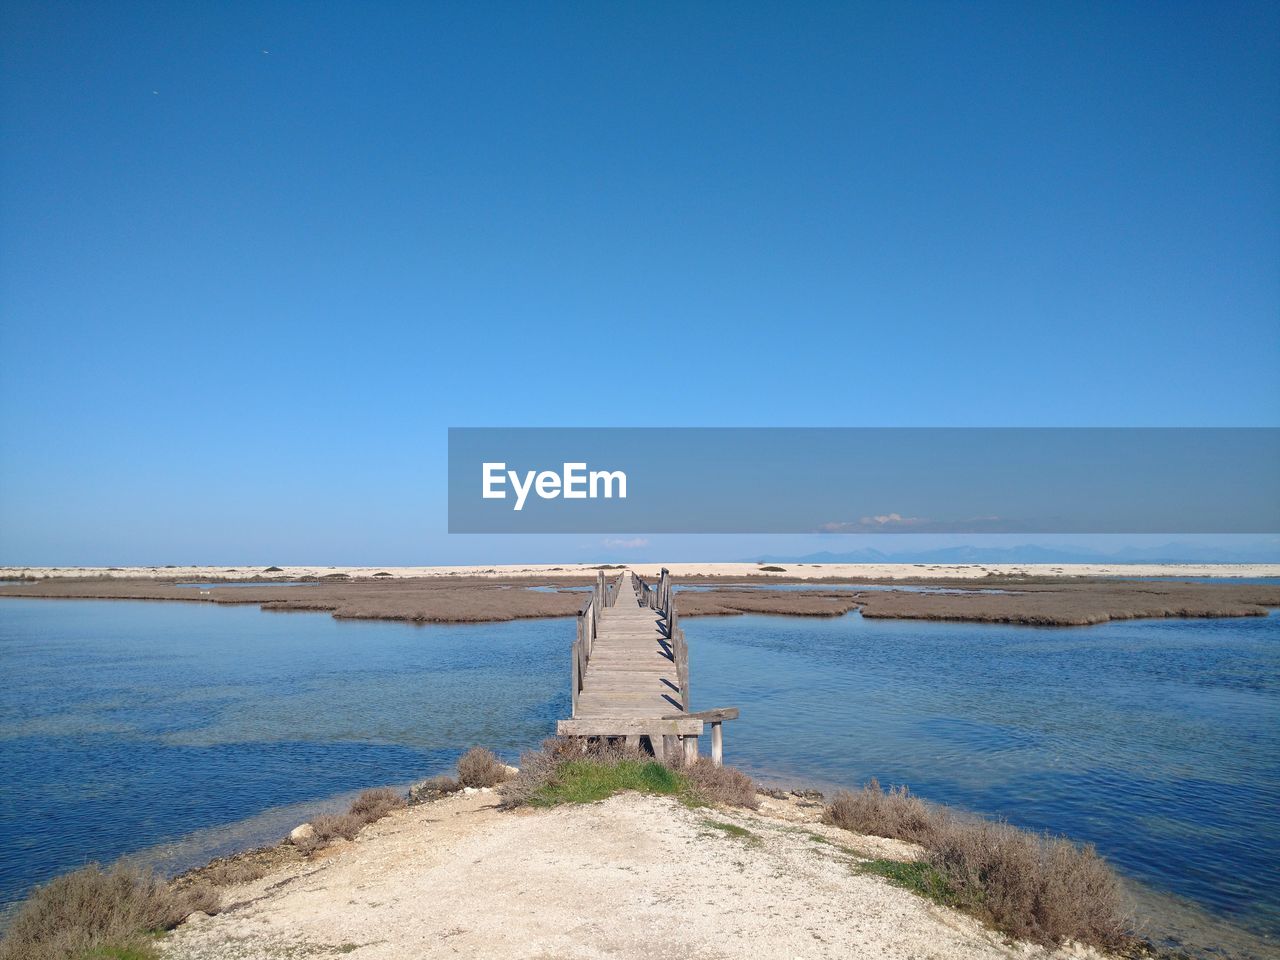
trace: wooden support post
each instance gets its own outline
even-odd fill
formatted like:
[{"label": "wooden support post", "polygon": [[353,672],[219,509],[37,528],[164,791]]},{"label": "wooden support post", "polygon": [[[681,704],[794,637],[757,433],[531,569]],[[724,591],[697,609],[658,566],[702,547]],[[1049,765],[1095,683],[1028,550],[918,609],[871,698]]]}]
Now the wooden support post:
[{"label": "wooden support post", "polygon": [[639,749],[641,737],[637,734],[628,734],[625,738],[626,747],[629,749]]},{"label": "wooden support post", "polygon": [[711,722],[711,739],[712,761],[714,765],[718,767],[723,765],[723,726],[721,722]]},{"label": "wooden support post", "polygon": [[669,754],[674,758],[681,747],[680,739],[680,735],[667,735],[663,737],[664,743],[664,753]]},{"label": "wooden support post", "polygon": [[648,737],[654,757],[659,761],[663,761],[665,756],[665,736],[654,734],[650,734]]},{"label": "wooden support post", "polygon": [[683,738],[684,760],[687,763],[694,763],[698,758],[698,736],[687,736]]}]

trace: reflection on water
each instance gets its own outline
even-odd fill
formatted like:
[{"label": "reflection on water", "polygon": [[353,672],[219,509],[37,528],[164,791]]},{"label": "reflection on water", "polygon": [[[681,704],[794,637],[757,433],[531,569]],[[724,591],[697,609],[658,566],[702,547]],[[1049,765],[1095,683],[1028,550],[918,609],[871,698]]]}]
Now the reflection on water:
[{"label": "reflection on water", "polygon": [[[737,704],[744,714],[726,730],[729,759],[764,778],[825,785],[857,784],[871,777],[909,785],[926,797],[1092,841],[1126,873],[1274,936],[1279,929],[1280,795],[1280,618],[1123,622],[1071,629],[863,620],[857,614],[835,619],[748,616],[687,619],[695,708]],[[0,901],[20,896],[29,885],[80,863],[140,851],[171,869],[275,838],[339,794],[378,783],[402,783],[446,769],[472,744],[489,744],[510,760],[548,734],[569,709],[567,657],[571,619],[456,626],[338,621],[325,614],[274,614],[249,606],[5,599],[0,611]],[[1201,942],[1220,942],[1226,935],[1202,917]]]}]

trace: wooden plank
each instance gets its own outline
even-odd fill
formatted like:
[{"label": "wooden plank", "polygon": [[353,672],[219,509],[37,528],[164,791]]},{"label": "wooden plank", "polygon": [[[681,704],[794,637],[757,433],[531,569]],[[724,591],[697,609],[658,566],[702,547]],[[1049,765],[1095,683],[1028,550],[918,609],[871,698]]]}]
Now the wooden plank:
[{"label": "wooden plank", "polygon": [[738,719],[740,715],[739,707],[725,707],[680,714],[667,714],[668,718],[696,717],[707,722],[717,722]]},{"label": "wooden plank", "polygon": [[686,718],[676,719],[621,717],[580,717],[557,721],[557,733],[562,736],[624,736],[629,734],[662,735],[673,736],[702,734],[703,720]]}]

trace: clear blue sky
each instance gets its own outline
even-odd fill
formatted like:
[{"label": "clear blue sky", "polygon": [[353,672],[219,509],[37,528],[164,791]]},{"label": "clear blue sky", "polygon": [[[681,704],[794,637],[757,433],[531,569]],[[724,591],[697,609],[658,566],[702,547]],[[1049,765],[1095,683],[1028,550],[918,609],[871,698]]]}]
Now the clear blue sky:
[{"label": "clear blue sky", "polygon": [[[9,0],[0,18],[0,563],[426,562],[567,559],[594,544],[445,535],[445,430],[449,425],[1278,425],[1280,416],[1280,8],[1275,3],[941,4],[89,4]],[[668,540],[672,558],[773,548]],[[618,335],[642,330],[653,350],[628,350]]]}]

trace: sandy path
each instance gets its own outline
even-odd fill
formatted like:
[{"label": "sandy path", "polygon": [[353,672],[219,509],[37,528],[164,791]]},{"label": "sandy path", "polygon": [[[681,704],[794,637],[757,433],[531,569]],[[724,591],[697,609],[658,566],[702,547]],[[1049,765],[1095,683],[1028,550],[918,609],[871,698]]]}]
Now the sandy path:
[{"label": "sandy path", "polygon": [[[176,960],[238,960],[342,956],[371,960],[448,957],[489,958],[828,958],[1001,958],[1043,953],[1022,945],[1007,945],[967,917],[932,905],[851,868],[851,849],[813,839],[812,832],[855,846],[865,855],[903,855],[905,848],[891,841],[861,838],[805,821],[814,815],[787,802],[769,801],[761,814],[686,809],[669,799],[625,794],[591,806],[505,813],[493,809],[493,794],[484,792],[399,811],[323,857],[228,891],[224,913],[188,922],[165,941],[165,955]],[[706,823],[738,823],[754,835],[744,840]]]}]

